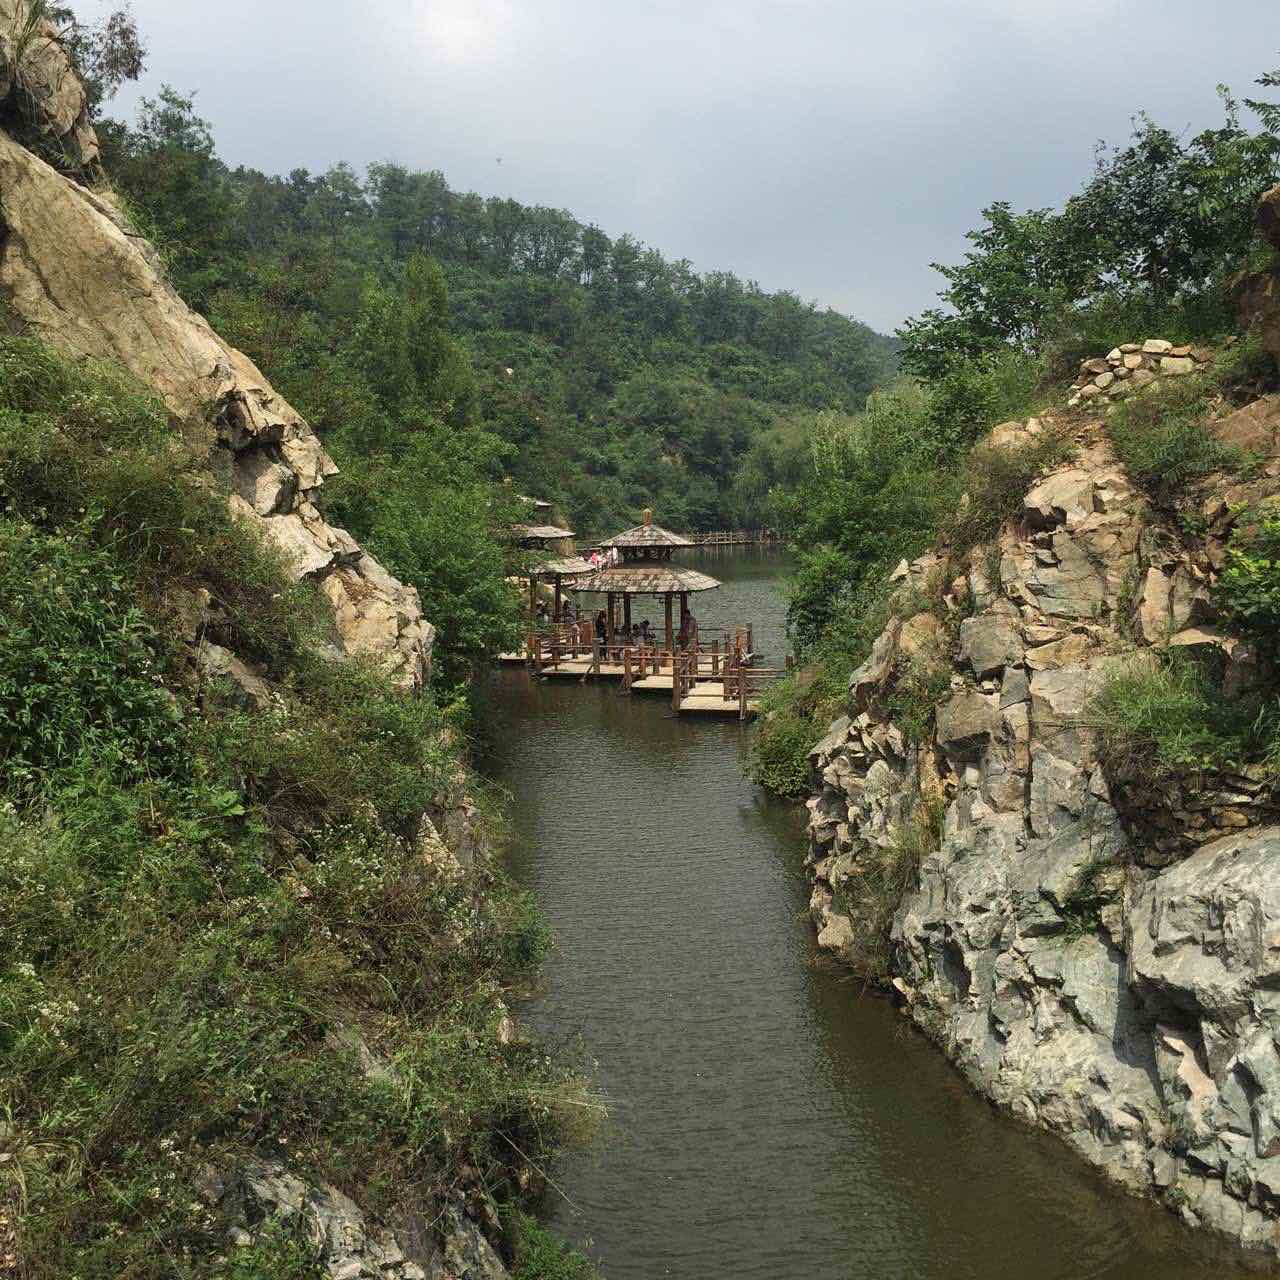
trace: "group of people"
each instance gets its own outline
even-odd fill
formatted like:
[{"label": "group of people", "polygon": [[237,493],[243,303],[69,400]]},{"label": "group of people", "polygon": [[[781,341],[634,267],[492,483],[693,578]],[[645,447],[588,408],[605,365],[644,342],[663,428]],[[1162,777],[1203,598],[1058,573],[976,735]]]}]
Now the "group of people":
[{"label": "group of people", "polygon": [[621,563],[622,556],[617,546],[602,550],[598,549],[593,550],[588,558],[588,563],[595,569],[615,566]]},{"label": "group of people", "polygon": [[[656,636],[648,620],[642,622],[616,626],[613,635],[614,643],[624,645],[648,645],[655,642]],[[599,610],[594,620],[595,636],[602,638],[607,635],[607,618],[604,610]]]},{"label": "group of people", "polygon": [[[627,625],[620,624],[614,628],[614,643],[625,645],[649,645],[657,642],[657,633],[647,619],[640,622]],[[680,648],[688,648],[696,641],[698,633],[698,622],[690,610],[684,615],[677,639]],[[576,603],[570,598],[564,604],[561,617],[562,624],[575,628],[581,620]],[[593,620],[595,636],[602,639],[607,635],[607,617],[604,609],[599,609]],[[544,627],[550,620],[546,601],[539,601],[536,616],[539,625]]]}]

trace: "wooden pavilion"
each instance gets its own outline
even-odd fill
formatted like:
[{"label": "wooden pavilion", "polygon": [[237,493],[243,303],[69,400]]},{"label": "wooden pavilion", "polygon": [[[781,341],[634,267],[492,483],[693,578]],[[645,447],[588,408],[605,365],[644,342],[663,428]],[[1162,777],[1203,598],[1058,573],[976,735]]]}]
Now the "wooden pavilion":
[{"label": "wooden pavilion", "polygon": [[675,597],[680,597],[680,632],[685,633],[689,614],[688,599],[690,593],[719,588],[720,581],[698,571],[669,563],[675,550],[695,545],[692,541],[652,523],[652,511],[645,510],[643,524],[611,537],[599,545],[607,549],[618,548],[622,562],[574,579],[571,590],[607,595],[605,644],[610,648],[614,645],[615,601],[622,599],[624,628],[630,629],[632,597],[647,595],[664,598],[665,648],[668,653],[674,653],[673,611]]},{"label": "wooden pavilion", "polygon": [[[517,524],[511,527],[518,547],[522,550],[547,554],[554,551],[571,549],[575,531],[551,525]],[[536,613],[537,601],[537,587],[539,580],[555,581],[555,621],[560,619],[561,579],[575,572],[582,572],[573,568],[563,569],[558,575],[552,572],[549,576],[544,572],[547,566],[555,564],[570,565],[573,557],[565,557],[559,560],[549,560],[531,569],[528,575],[529,587],[529,614],[531,621]],[[590,565],[581,560],[582,569],[590,571]]]},{"label": "wooden pavilion", "polygon": [[550,559],[531,568],[531,582],[543,581],[553,583],[554,597],[553,621],[557,623],[561,622],[563,613],[563,585],[566,580],[573,582],[594,573],[594,568],[584,557],[571,556]]}]

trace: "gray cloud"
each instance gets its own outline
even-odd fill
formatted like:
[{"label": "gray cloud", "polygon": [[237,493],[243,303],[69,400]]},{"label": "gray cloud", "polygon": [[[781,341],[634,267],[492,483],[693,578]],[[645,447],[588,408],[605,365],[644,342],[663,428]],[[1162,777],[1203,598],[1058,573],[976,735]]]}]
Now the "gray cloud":
[{"label": "gray cloud", "polygon": [[[1123,140],[1133,114],[1143,108],[1170,127],[1198,129],[1221,119],[1214,86],[1224,80],[1239,91],[1280,58],[1280,19],[1273,0],[1166,0],[1158,6],[1103,0],[684,0],[218,0],[135,0],[134,9],[152,48],[145,94],[166,82],[197,95],[225,159],[273,171],[392,159],[414,167],[443,169],[453,187],[562,207],[616,235],[626,231],[702,269],[729,268],[770,288],[790,288],[887,330],[931,302],[937,285],[929,260],[955,261],[984,204],[1003,197],[1018,206],[1057,204],[1087,177],[1096,139]],[[130,90],[112,108],[130,114],[138,94]]]}]

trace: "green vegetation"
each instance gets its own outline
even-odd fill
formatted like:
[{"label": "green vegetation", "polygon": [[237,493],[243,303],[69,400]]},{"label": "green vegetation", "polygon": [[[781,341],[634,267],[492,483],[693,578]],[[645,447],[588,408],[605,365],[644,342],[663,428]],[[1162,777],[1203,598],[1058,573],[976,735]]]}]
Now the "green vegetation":
[{"label": "green vegetation", "polygon": [[1270,505],[1259,509],[1247,509],[1238,513],[1227,551],[1227,559],[1216,585],[1214,603],[1226,622],[1259,645],[1268,658],[1274,659],[1280,630],[1280,511]]},{"label": "green vegetation", "polygon": [[514,1280],[596,1280],[597,1273],[590,1260],[578,1252],[567,1247],[529,1215],[517,1212],[512,1216],[510,1233],[513,1237],[515,1258]]},{"label": "green vegetation", "polygon": [[[168,89],[142,105],[136,123],[101,122],[107,172],[144,229],[165,245],[178,288],[228,338],[251,354],[343,460],[383,458],[385,446],[441,421],[489,436],[492,447],[461,450],[488,481],[509,472],[519,489],[553,501],[583,534],[602,534],[633,523],[648,505],[672,528],[757,527],[772,520],[768,491],[786,480],[803,450],[804,425],[819,408],[853,410],[893,372],[895,344],[862,325],[784,292],[769,294],[727,272],[696,273],[687,261],[670,261],[628,235],[613,237],[564,211],[451,190],[443,174],[378,163],[362,178],[342,163],[317,176],[297,169],[284,178],[227,166],[218,159],[209,126],[195,115],[190,100]],[[409,379],[396,337],[417,342],[422,317],[437,335],[447,326],[451,347],[442,360],[418,361],[418,379],[433,388],[426,414],[383,402]],[[404,305],[431,273],[430,304]],[[386,527],[371,532],[375,549],[383,548]]]},{"label": "green vegetation", "polygon": [[[225,1265],[225,1225],[199,1195],[201,1172],[248,1150],[284,1154],[299,1171],[337,1182],[374,1215],[476,1176],[502,1201],[518,1194],[507,1180],[514,1159],[538,1169],[594,1108],[536,1045],[498,1039],[504,989],[538,964],[548,937],[530,903],[488,870],[454,876],[427,871],[416,847],[418,816],[455,794],[459,764],[452,727],[430,698],[397,695],[377,671],[330,664],[312,644],[324,632],[309,598],[199,474],[194,446],[176,439],[160,405],[107,371],[61,361],[28,338],[0,338],[0,786],[0,1202],[12,1205],[26,1277],[311,1276],[311,1260],[299,1242],[277,1232]],[[280,702],[254,711],[196,673],[172,626],[179,597],[203,585],[217,602],[215,635],[271,660]],[[388,1067],[368,1072],[357,1035]]]},{"label": "green vegetation", "polygon": [[1280,622],[1280,519],[1269,505],[1237,511],[1224,567],[1214,587],[1213,604],[1229,629],[1255,646],[1261,659],[1252,687],[1223,696],[1223,658],[1200,659],[1176,650],[1144,652],[1111,676],[1093,704],[1091,714],[1099,728],[1104,760],[1116,777],[1152,782],[1209,769],[1236,769],[1248,765],[1262,765],[1270,775],[1280,778],[1280,711],[1275,668],[1277,626]]},{"label": "green vegetation", "polygon": [[1152,782],[1205,769],[1228,769],[1259,761],[1280,769],[1280,708],[1272,691],[1262,689],[1228,699],[1221,694],[1221,674],[1214,665],[1178,651],[1142,651],[1112,674],[1091,704],[1090,719],[1098,730],[1102,759],[1114,777]]},{"label": "green vegetation", "polygon": [[899,661],[893,674],[886,700],[886,707],[892,719],[910,742],[923,742],[933,729],[935,709],[950,688],[951,666],[943,653],[932,646],[926,646],[909,658]]},{"label": "green vegetation", "polygon": [[[1056,376],[1073,373],[1077,362],[1141,334],[1184,340],[1210,337],[1230,329],[1233,322],[1225,285],[1256,253],[1253,218],[1258,197],[1280,177],[1280,138],[1275,105],[1245,100],[1262,127],[1251,133],[1241,118],[1240,104],[1223,89],[1223,125],[1185,139],[1142,114],[1126,147],[1109,149],[1099,145],[1094,175],[1061,210],[1040,209],[1018,214],[1004,201],[984,209],[985,225],[968,235],[974,248],[958,266],[936,266],[947,282],[939,297],[950,311],[934,309],[908,321],[901,331],[903,367],[932,383],[958,363],[1012,348],[1045,357]],[[1258,80],[1263,87],[1275,87],[1275,73]]]},{"label": "green vegetation", "polygon": [[1067,937],[1073,939],[1092,937],[1097,934],[1101,926],[1101,913],[1108,903],[1114,900],[1115,895],[1104,883],[1106,876],[1118,864],[1111,858],[1099,856],[1089,862],[1061,905],[1061,914],[1065,924]]},{"label": "green vegetation", "polygon": [[[988,206],[963,264],[943,267],[942,308],[927,311],[899,329],[901,364],[914,379],[872,393],[861,415],[821,414],[812,429],[808,466],[779,510],[781,524],[801,551],[788,615],[792,638],[806,669],[771,692],[748,768],[756,780],[795,795],[806,791],[807,751],[845,706],[847,676],[864,661],[889,616],[933,608],[948,626],[957,620],[940,602],[941,586],[972,568],[998,579],[992,541],[1038,474],[1070,457],[1070,440],[1052,429],[1009,449],[979,443],[996,424],[1063,401],[1081,360],[1138,337],[1214,342],[1234,327],[1229,286],[1242,269],[1264,266],[1252,229],[1257,197],[1280,177],[1280,106],[1246,99],[1261,128],[1247,129],[1240,104],[1225,93],[1223,126],[1184,140],[1143,116],[1127,147],[1099,151],[1095,174],[1062,209],[1015,213],[1006,202]],[[1202,424],[1210,412],[1280,384],[1274,362],[1251,335],[1216,361],[1212,375],[1170,383],[1161,393],[1132,395],[1107,422],[1121,459],[1156,501],[1170,504],[1198,477],[1249,461],[1219,444]],[[897,561],[917,557],[937,541],[944,554],[932,600],[893,600],[885,581]],[[931,713],[928,681],[900,671],[908,681],[889,693],[916,731]],[[1267,89],[1280,83],[1275,72],[1258,80]]]}]

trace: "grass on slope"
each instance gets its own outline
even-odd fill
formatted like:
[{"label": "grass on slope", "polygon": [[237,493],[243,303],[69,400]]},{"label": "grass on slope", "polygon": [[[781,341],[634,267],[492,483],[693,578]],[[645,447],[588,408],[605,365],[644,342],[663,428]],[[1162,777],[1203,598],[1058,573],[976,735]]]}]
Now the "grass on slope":
[{"label": "grass on slope", "polygon": [[[225,1227],[198,1194],[202,1170],[252,1148],[334,1182],[382,1216],[473,1176],[508,1198],[507,1172],[518,1156],[540,1167],[588,1109],[576,1085],[533,1044],[502,1044],[496,1034],[505,987],[540,959],[547,936],[528,902],[488,870],[453,878],[431,873],[414,848],[416,817],[449,789],[459,761],[432,701],[394,694],[375,670],[330,665],[309,644],[320,624],[306,588],[291,585],[272,553],[236,522],[194,462],[205,440],[179,441],[158,404],[105,370],[70,366],[27,338],[0,338],[0,870],[0,1203],[18,1228],[19,1272],[26,1279],[310,1276],[313,1262],[300,1242],[273,1236],[224,1265]],[[219,620],[209,635],[267,663],[282,692],[273,710],[242,710],[223,688],[198,680],[171,626],[176,593],[207,588]],[[358,1030],[391,1071],[368,1074],[350,1034]]]}]

